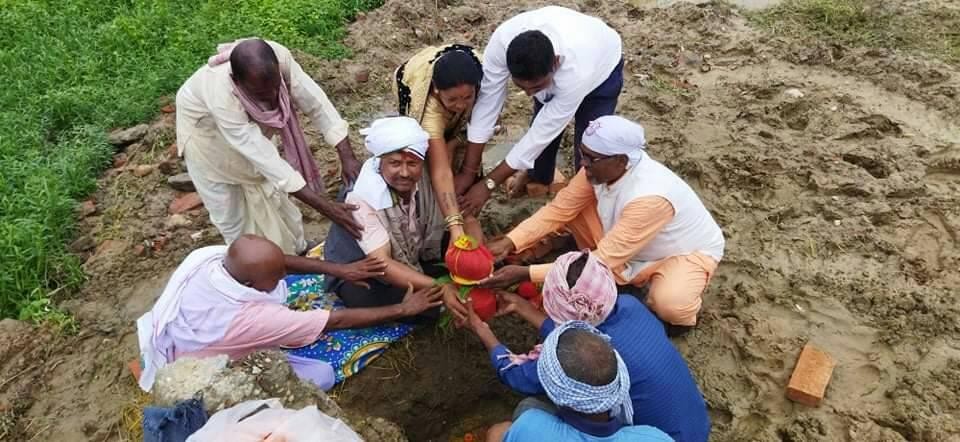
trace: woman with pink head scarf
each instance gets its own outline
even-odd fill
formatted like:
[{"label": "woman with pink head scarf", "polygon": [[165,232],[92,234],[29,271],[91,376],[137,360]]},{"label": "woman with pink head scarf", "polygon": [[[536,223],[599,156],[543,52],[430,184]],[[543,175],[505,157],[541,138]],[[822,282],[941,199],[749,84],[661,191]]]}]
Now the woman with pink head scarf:
[{"label": "woman with pink head scarf", "polygon": [[[630,295],[619,295],[612,272],[593,253],[577,251],[561,255],[552,266],[545,279],[543,289],[543,306],[546,314],[519,296],[511,293],[499,292],[500,314],[515,313],[539,329],[542,340],[561,324],[578,320],[587,322],[609,337],[612,345],[621,356],[629,373],[634,425],[648,425],[660,429],[678,441],[706,441],[710,431],[710,423],[704,400],[683,358],[667,337],[664,325],[640,300]],[[477,318],[471,309],[467,326],[476,333],[487,349],[500,381],[519,393],[539,397],[545,393],[538,371],[539,346],[527,355],[515,355],[499,342],[487,324]],[[520,403],[513,416],[515,420],[524,412],[534,408],[556,413],[569,424],[597,437],[606,437],[619,429],[616,423],[609,422],[596,426],[578,421],[553,405],[534,398],[529,398]]]}]

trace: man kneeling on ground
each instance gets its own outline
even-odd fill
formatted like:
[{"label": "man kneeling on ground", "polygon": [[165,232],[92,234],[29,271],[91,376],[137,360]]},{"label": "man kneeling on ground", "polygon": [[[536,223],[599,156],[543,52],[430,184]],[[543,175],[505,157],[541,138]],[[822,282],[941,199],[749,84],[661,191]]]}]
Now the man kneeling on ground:
[{"label": "man kneeling on ground", "polygon": [[[287,273],[308,274],[322,273],[353,281],[359,281],[382,273],[384,266],[381,261],[370,259],[347,265],[335,264],[313,259],[287,255],[271,241],[254,235],[243,235],[229,246],[210,246],[193,251],[175,271],[153,308],[138,319],[137,324],[142,370],[139,384],[146,392],[151,390],[158,369],[182,357],[210,357],[226,353],[233,361],[259,350],[281,347],[299,347],[315,342],[324,331],[367,326],[417,314],[440,304],[440,289],[408,290],[401,303],[387,307],[332,310],[318,309],[304,312],[290,310],[284,304],[288,296],[287,286],[283,279]],[[302,367],[296,373],[321,386],[326,375]]]},{"label": "man kneeling on ground", "polygon": [[[436,285],[434,279],[447,271],[436,265],[443,258],[444,230],[459,226],[476,235],[482,232],[478,224],[464,226],[465,220],[459,215],[444,218],[424,168],[429,136],[414,118],[406,117],[389,117],[374,121],[370,128],[361,131],[365,136],[365,146],[373,156],[364,162],[355,187],[346,195],[345,202],[357,206],[354,216],[363,229],[360,239],[355,239],[340,225],[332,225],[325,243],[324,258],[332,262],[349,263],[368,258],[379,258],[386,265],[382,276],[370,279],[361,285],[337,278],[328,279],[327,291],[336,292],[348,307],[369,307],[395,304],[402,300],[409,284],[419,290]],[[459,300],[456,289],[450,283],[442,286],[444,304],[463,318],[467,310]],[[439,310],[425,316],[438,316]]]},{"label": "man kneeling on ground", "polygon": [[570,441],[672,441],[668,435],[653,427],[633,424],[633,411],[630,396],[631,377],[620,354],[608,343],[610,338],[584,321],[570,321],[558,327],[550,333],[544,342],[537,369],[540,374],[546,394],[556,407],[533,399],[522,401],[515,412],[513,421],[494,425],[488,432],[487,442],[539,441],[544,440]]},{"label": "man kneeling on ground", "polygon": [[[663,327],[649,309],[633,296],[618,294],[613,275],[593,254],[581,252],[572,252],[559,256],[547,275],[543,288],[543,305],[546,315],[518,295],[505,292],[499,294],[500,314],[515,313],[539,330],[541,336],[547,339],[556,328],[571,321],[585,321],[609,337],[610,343],[621,356],[630,377],[629,395],[632,399],[633,424],[654,426],[679,442],[706,442],[710,432],[710,423],[705,401],[684,359],[668,339]],[[549,380],[543,378],[542,361],[536,350],[526,355],[514,355],[503,346],[484,322],[471,313],[467,324],[479,337],[489,352],[492,363],[500,380],[516,392],[528,395],[541,395],[547,391]]]},{"label": "man kneeling on ground", "polygon": [[[696,325],[704,291],[722,258],[725,242],[722,231],[693,189],[669,169],[646,154],[644,131],[640,125],[617,116],[605,116],[594,120],[586,130],[581,148],[583,168],[554,199],[500,240],[488,244],[490,251],[497,257],[525,250],[550,233],[564,229],[571,231],[579,249],[588,249],[614,273],[617,284],[649,288],[644,303],[669,326],[670,334],[679,334]],[[494,276],[481,284],[490,287],[505,288],[523,280],[542,281],[550,268],[549,264],[528,267],[507,266],[498,270]]]}]

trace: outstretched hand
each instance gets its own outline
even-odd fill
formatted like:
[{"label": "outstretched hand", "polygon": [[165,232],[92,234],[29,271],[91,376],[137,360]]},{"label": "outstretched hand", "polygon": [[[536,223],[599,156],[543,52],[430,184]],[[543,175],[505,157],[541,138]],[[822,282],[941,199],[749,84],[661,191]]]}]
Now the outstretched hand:
[{"label": "outstretched hand", "polygon": [[384,276],[387,265],[385,261],[378,257],[368,257],[362,260],[347,264],[340,265],[340,270],[336,276],[344,280],[352,282],[355,285],[368,289],[370,288],[369,284],[364,280]]},{"label": "outstretched hand", "polygon": [[486,184],[482,181],[478,181],[471,186],[459,199],[459,205],[462,213],[467,216],[477,216],[491,195],[491,191],[487,189]]},{"label": "outstretched hand", "polygon": [[450,284],[437,285],[442,291],[442,295],[443,303],[448,311],[452,314],[455,320],[455,324],[459,326],[463,324],[467,319],[468,309],[460,299],[458,291],[454,285]]},{"label": "outstretched hand", "polygon": [[501,316],[520,312],[525,309],[530,309],[534,308],[531,303],[517,294],[501,290],[496,292],[498,309],[495,316]]},{"label": "outstretched hand", "polygon": [[487,244],[488,249],[494,257],[495,261],[500,262],[510,254],[516,250],[516,247],[511,239],[506,236],[492,241]]},{"label": "outstretched hand", "polygon": [[320,211],[333,222],[339,225],[345,229],[355,238],[360,239],[362,235],[363,228],[355,219],[352,212],[358,209],[358,206],[352,204],[329,202]]},{"label": "outstretched hand", "polygon": [[479,317],[474,310],[472,301],[468,301],[466,305],[467,309],[467,315],[463,325],[468,329],[478,335],[478,336],[486,332],[491,333],[492,332],[488,324]]},{"label": "outstretched hand", "polygon": [[495,271],[493,275],[480,281],[478,285],[484,288],[488,288],[503,289],[530,279],[528,266],[511,265],[507,265]]},{"label": "outstretched hand", "polygon": [[401,303],[401,307],[403,311],[403,316],[411,316],[419,314],[424,311],[442,304],[442,291],[440,287],[435,286],[414,291],[413,285],[408,283],[408,289]]}]

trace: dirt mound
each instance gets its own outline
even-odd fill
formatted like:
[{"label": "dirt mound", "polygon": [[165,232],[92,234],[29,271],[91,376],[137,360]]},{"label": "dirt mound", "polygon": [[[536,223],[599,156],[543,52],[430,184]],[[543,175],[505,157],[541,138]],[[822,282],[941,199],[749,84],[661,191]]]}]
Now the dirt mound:
[{"label": "dirt mound", "polygon": [[[960,288],[960,203],[960,100],[956,67],[904,53],[774,37],[753,29],[739,12],[719,2],[648,9],[621,2],[586,0],[560,3],[604,18],[624,36],[626,76],[618,112],[645,124],[651,153],[694,185],[728,238],[726,255],[708,290],[700,327],[675,342],[690,363],[711,410],[714,440],[952,440],[960,437],[960,403],[958,399]],[[30,438],[42,431],[47,440],[114,439],[119,410],[137,391],[123,365],[137,353],[133,320],[150,306],[172,269],[193,248],[219,241],[202,208],[182,214],[189,223],[170,222],[169,204],[179,195],[166,185],[166,173],[181,170],[178,161],[163,167],[171,137],[172,115],[154,124],[145,139],[126,148],[128,166],[157,165],[143,177],[120,169],[107,173],[95,198],[97,210],[83,221],[78,250],[88,258],[91,278],[82,294],[64,304],[78,319],[82,332],[77,336],[22,337],[23,331],[0,331],[4,379],[0,379],[0,432],[11,429]],[[331,394],[344,408],[397,421],[412,440],[448,440],[506,418],[518,399],[497,382],[480,345],[469,335],[424,329],[392,349],[365,371]],[[394,67],[423,45],[457,41],[481,45],[501,20],[547,2],[497,0],[480,9],[469,3],[392,1],[352,23],[346,42],[356,55],[352,60],[322,61],[302,55],[300,60],[356,128],[394,108],[389,84]],[[839,362],[823,405],[813,410],[788,401],[783,391],[801,346],[811,340]],[[484,225],[494,234],[531,214],[544,200],[507,201],[499,197],[484,212]],[[509,142],[522,134],[531,114],[529,99],[511,94],[502,122],[506,130],[494,142]],[[527,350],[536,336],[517,320],[496,320],[492,326],[515,351]],[[309,234],[321,239],[327,226],[313,211],[304,210]],[[336,176],[335,161],[320,161],[329,177]],[[316,155],[332,160],[330,149],[319,148]],[[570,173],[569,146],[562,166]]]}]

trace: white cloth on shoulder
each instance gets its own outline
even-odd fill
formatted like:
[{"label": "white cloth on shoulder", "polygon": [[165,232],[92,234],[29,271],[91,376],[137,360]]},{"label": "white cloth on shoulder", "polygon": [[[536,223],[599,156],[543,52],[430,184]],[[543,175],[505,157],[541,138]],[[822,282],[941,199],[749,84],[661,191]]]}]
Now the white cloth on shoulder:
[{"label": "white cloth on shoulder", "polygon": [[246,303],[255,302],[284,303],[288,293],[285,281],[281,280],[272,292],[267,293],[245,286],[234,279],[222,265],[228,246],[210,246],[194,250],[174,272],[154,306],[137,320],[137,329],[142,373],[138,384],[145,391],[151,391],[158,370],[174,360],[177,354],[195,351],[222,339],[235,316]]}]

